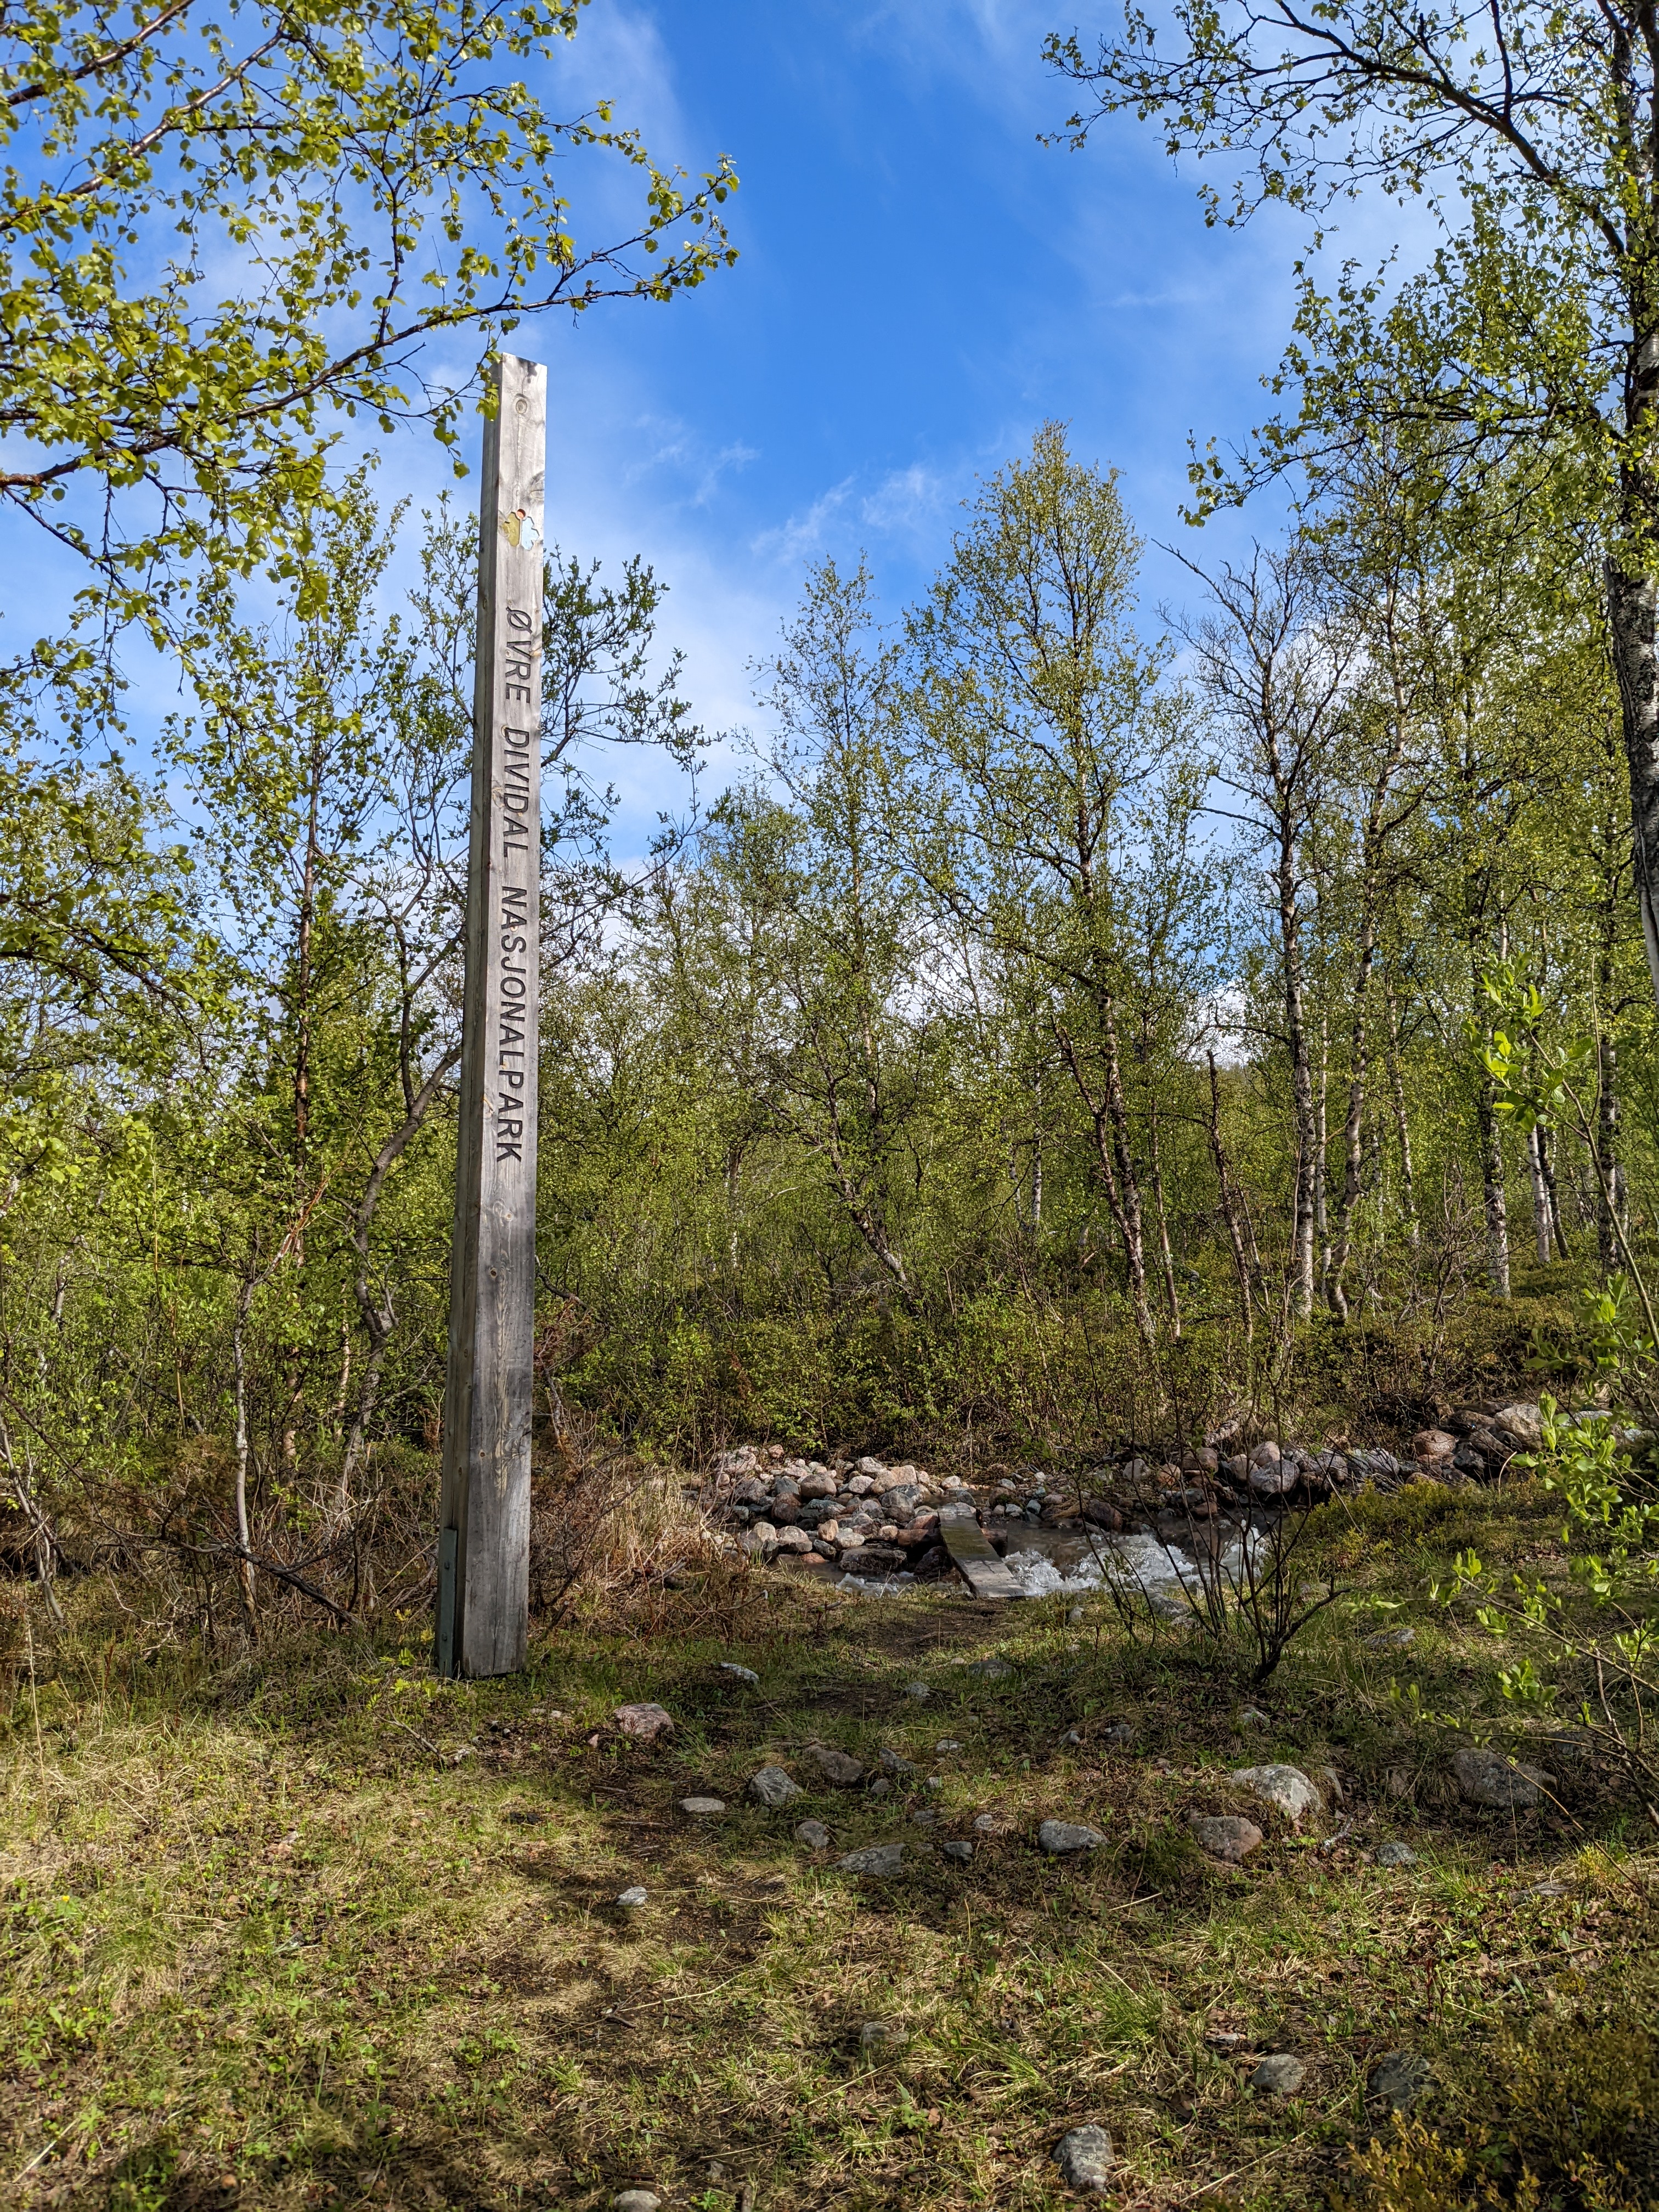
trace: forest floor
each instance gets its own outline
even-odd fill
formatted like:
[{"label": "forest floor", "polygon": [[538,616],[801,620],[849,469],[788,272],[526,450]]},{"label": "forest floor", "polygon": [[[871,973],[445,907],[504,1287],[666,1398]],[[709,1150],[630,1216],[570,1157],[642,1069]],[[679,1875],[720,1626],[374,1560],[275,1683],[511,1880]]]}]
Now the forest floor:
[{"label": "forest floor", "polygon": [[[21,1686],[5,1749],[0,2142],[7,2201],[20,2205],[599,2207],[634,2186],[678,2209],[1054,2207],[1072,2202],[1053,2157],[1062,2134],[1092,2121],[1111,2132],[1118,2206],[1439,2203],[1364,2179],[1365,2146],[1396,2134],[1366,2083],[1387,2053],[1411,2051],[1433,2069],[1417,2114],[1455,2141],[1542,2141],[1554,2122],[1522,2111],[1539,2033],[1608,2109],[1650,2095],[1658,1864],[1650,1824],[1579,1768],[1535,1812],[1490,1814],[1463,1804],[1446,1778],[1459,1735],[1426,1715],[1457,1709],[1505,1742],[1484,1631],[1427,1605],[1426,1584],[1455,1550],[1474,1542],[1490,1563],[1547,1558],[1559,1533],[1547,1501],[1527,1493],[1418,1492],[1328,1514],[1327,1558],[1347,1561],[1354,1593],[1307,1630],[1265,1690],[1189,1629],[1127,1635],[1103,1600],[990,1607],[947,1589],[862,1601],[761,1573],[647,1598],[549,1636],[522,1678],[460,1686],[434,1681],[416,1621],[403,1643],[318,1636],[214,1665],[70,1639],[44,1680]],[[1344,1802],[1295,1829],[1229,1782],[1230,1769],[1273,1760],[1337,1771]],[[915,1764],[888,1795],[824,1786],[803,1753],[814,1742]],[[1249,1813],[1267,1840],[1238,1868],[1206,1857],[1185,1826],[1191,1811]],[[669,1710],[673,1733],[647,1746],[618,1732],[613,1709],[646,1699]],[[1036,1847],[1042,1818],[1092,1824],[1104,1844],[1063,1860]],[[838,1871],[840,1853],[894,1839],[908,1847],[894,1879]],[[787,1767],[808,1795],[769,1812],[744,1788],[763,1763]],[[1247,2086],[1263,2054],[1304,2063],[1294,2096]],[[1378,1651],[1364,1638],[1409,1621],[1411,1649]],[[725,1815],[694,1820],[678,1808],[691,1794],[723,1799]],[[804,1815],[833,1832],[828,1852],[794,1839]],[[1638,2185],[1570,2202],[1650,2203]],[[1375,1863],[1388,1838],[1408,1844],[1414,1864]],[[966,1864],[937,1846],[971,1838]]]}]

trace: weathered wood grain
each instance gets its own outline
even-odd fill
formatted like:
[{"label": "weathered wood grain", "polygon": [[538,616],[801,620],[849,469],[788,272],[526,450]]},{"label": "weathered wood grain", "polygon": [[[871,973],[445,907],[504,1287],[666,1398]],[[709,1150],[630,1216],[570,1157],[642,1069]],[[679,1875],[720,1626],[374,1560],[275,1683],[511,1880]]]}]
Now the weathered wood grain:
[{"label": "weathered wood grain", "polygon": [[536,1170],[540,721],[546,377],[543,366],[504,355],[495,364],[499,407],[486,428],[481,495],[477,633],[464,1019],[441,1528],[453,1533],[454,1571],[440,1575],[439,1666],[457,1675],[487,1676],[517,1670],[526,1652]]}]

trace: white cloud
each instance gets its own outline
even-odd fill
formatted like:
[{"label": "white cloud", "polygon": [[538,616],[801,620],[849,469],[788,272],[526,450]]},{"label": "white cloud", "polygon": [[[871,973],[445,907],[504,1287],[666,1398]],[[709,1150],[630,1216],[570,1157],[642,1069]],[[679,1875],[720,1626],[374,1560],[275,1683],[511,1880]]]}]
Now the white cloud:
[{"label": "white cloud", "polygon": [[784,524],[762,532],[750,540],[750,551],[781,563],[793,563],[803,559],[823,544],[828,526],[853,495],[854,480],[851,476],[821,495],[803,512],[792,516]]}]

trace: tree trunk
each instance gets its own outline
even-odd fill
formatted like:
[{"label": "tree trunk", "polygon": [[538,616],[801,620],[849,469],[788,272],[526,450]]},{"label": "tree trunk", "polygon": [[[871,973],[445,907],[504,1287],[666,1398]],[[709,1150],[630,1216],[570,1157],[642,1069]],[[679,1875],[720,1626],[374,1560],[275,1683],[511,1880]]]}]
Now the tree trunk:
[{"label": "tree trunk", "polygon": [[354,1278],[354,1293],[368,1340],[368,1353],[343,1453],[335,1503],[335,1517],[343,1521],[351,1506],[353,1481],[366,1449],[368,1431],[378,1391],[378,1384],[396,1320],[389,1287],[376,1297],[371,1279],[369,1245],[372,1225],[388,1174],[428,1116],[446,1078],[461,1058],[459,1044],[435,1066],[410,1099],[405,1118],[376,1153],[363,1196],[353,1217],[352,1238],[357,1262]]},{"label": "tree trunk", "polygon": [[1625,1181],[1617,1151],[1619,1114],[1617,1050],[1612,1037],[1603,1031],[1598,1044],[1598,1090],[1595,1127],[1598,1255],[1602,1279],[1615,1272],[1620,1263],[1620,1231],[1627,1231],[1628,1210]]},{"label": "tree trunk", "polygon": [[1565,1233],[1560,1196],[1555,1173],[1549,1131],[1544,1124],[1534,1126],[1540,1171],[1547,1200],[1548,1213],[1556,1257],[1564,1261],[1569,1257]]},{"label": "tree trunk", "polygon": [[1161,1268],[1170,1317],[1172,1337],[1181,1338],[1182,1321],[1173,1260],[1161,1161],[1156,1097],[1149,1083],[1147,1100],[1150,1162],[1158,1231]]},{"label": "tree trunk", "polygon": [[1220,1133],[1218,1080],[1214,1054],[1212,1049],[1207,1054],[1210,1082],[1210,1111],[1206,1126],[1217,1176],[1220,1207],[1233,1254],[1239,1287],[1241,1314],[1247,1345],[1253,1340],[1255,1309],[1260,1278],[1260,1267],[1253,1240],[1247,1245],[1246,1225],[1239,1206],[1230,1163]]},{"label": "tree trunk", "polygon": [[238,1560],[238,1583],[249,1637],[257,1640],[258,1627],[251,1550],[248,1495],[251,1448],[247,1409],[246,1330],[256,1284],[252,1277],[245,1277],[239,1288],[233,1336],[235,1478],[234,1501],[237,1540],[242,1555]]},{"label": "tree trunk", "polygon": [[1415,1194],[1413,1163],[1401,1057],[1398,1005],[1391,983],[1383,990],[1389,1035],[1388,1070],[1401,1164],[1402,1216],[1407,1246],[1414,1257],[1420,1250],[1421,1231]]},{"label": "tree trunk", "polygon": [[1539,1266],[1548,1266],[1553,1257],[1550,1194],[1544,1173],[1540,1133],[1536,1123],[1528,1130],[1527,1152],[1533,1210],[1535,1251]]},{"label": "tree trunk", "polygon": [[1291,1310],[1297,1318],[1305,1320],[1311,1313],[1314,1297],[1318,1152],[1312,1076],[1308,1054],[1299,911],[1297,904],[1293,848],[1287,836],[1281,840],[1277,874],[1287,1038],[1291,1054],[1295,1148],[1295,1178],[1290,1279]]},{"label": "tree trunk", "polygon": [[1495,1087],[1489,1078],[1482,1078],[1477,1097],[1477,1122],[1482,1177],[1488,1279],[1493,1295],[1504,1300],[1510,1297],[1510,1267],[1503,1157],[1498,1114],[1495,1109]]},{"label": "tree trunk", "polygon": [[[1659,1000],[1659,647],[1655,640],[1659,617],[1659,581],[1650,574],[1629,569],[1620,554],[1608,557],[1604,572],[1612,655],[1618,684],[1631,792],[1635,886],[1652,988]],[[1620,496],[1632,536],[1650,542],[1651,520],[1637,470],[1626,468]],[[1638,349],[1638,392],[1631,403],[1644,414],[1651,408],[1654,386],[1659,380],[1659,336],[1650,335]]]},{"label": "tree trunk", "polygon": [[1096,1158],[1107,1203],[1123,1243],[1131,1304],[1139,1334],[1149,1349],[1155,1346],[1156,1334],[1147,1300],[1141,1200],[1129,1144],[1128,1116],[1122,1087],[1115,1021],[1109,1009],[1101,1024],[1107,1047],[1104,1089],[1097,1091],[1086,1075],[1073,1040],[1057,1022],[1054,1031],[1079,1093],[1090,1115]]}]

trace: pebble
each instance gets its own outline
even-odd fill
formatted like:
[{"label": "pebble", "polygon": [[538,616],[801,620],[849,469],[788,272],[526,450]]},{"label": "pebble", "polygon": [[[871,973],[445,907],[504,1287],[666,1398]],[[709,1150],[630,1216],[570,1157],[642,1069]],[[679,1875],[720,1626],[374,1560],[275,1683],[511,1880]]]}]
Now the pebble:
[{"label": "pebble", "polygon": [[888,1774],[897,1777],[913,1776],[916,1771],[914,1764],[892,1749],[884,1747],[878,1751],[878,1761],[881,1767]]},{"label": "pebble", "polygon": [[899,2049],[907,2045],[910,2039],[909,2031],[900,2023],[874,2020],[865,2021],[860,2027],[859,2039],[860,2049],[866,2052]]},{"label": "pebble", "polygon": [[1261,1710],[1252,1706],[1243,1709],[1237,1717],[1237,1724],[1241,1731],[1265,1728],[1269,1725],[1269,1717]]},{"label": "pebble", "polygon": [[974,1847],[971,1842],[965,1839],[952,1839],[943,1842],[941,1848],[943,1854],[955,1860],[964,1863],[970,1862],[974,1854]]},{"label": "pebble", "polygon": [[1068,1625],[1075,1626],[1084,1624],[1086,1617],[1085,1609],[1082,1605],[1073,1605],[1068,1611],[1066,1618]]},{"label": "pebble", "polygon": [[1366,1648],[1380,1650],[1407,1649],[1414,1641],[1415,1631],[1407,1626],[1395,1629],[1381,1631],[1365,1637],[1362,1641]]},{"label": "pebble", "polygon": [[649,1703],[620,1705],[614,1711],[614,1717],[623,1733],[643,1741],[653,1741],[659,1735],[672,1731],[674,1724],[672,1716],[659,1705]]},{"label": "pebble", "polygon": [[1108,2191],[1115,2162],[1110,2135],[1103,2127],[1091,2124],[1070,2130],[1055,2147],[1054,2155],[1066,2185],[1079,2193],[1104,2194]]},{"label": "pebble", "polygon": [[1115,1748],[1123,1749],[1132,1746],[1136,1736],[1133,1725],[1126,1720],[1120,1720],[1109,1724],[1103,1732],[1102,1739],[1103,1742]]},{"label": "pebble", "polygon": [[1188,1824],[1199,1844],[1210,1855],[1231,1863],[1239,1863],[1261,1846],[1263,1840],[1262,1832],[1249,1820],[1235,1816],[1208,1816],[1192,1814]]},{"label": "pebble", "polygon": [[1007,1661],[999,1656],[992,1656],[970,1664],[967,1670],[970,1674],[985,1680],[1000,1680],[1011,1677],[1015,1670]]},{"label": "pebble", "polygon": [[832,1841],[830,1832],[823,1823],[814,1819],[807,1819],[799,1824],[793,1832],[796,1840],[813,1850],[817,1850],[827,1849]]},{"label": "pebble", "polygon": [[760,1678],[755,1670],[735,1662],[720,1662],[720,1670],[750,1686],[758,1686]]},{"label": "pebble", "polygon": [[1373,1854],[1375,1863],[1385,1867],[1409,1866],[1418,1863],[1417,1855],[1403,1841],[1389,1840],[1378,1846]]},{"label": "pebble", "polygon": [[1427,2062],[1419,2055],[1407,2051],[1397,2051],[1386,2055],[1370,2074],[1368,2085],[1372,2094],[1388,2103],[1395,2112],[1407,2112],[1416,2102],[1428,2081],[1430,2070]]},{"label": "pebble", "polygon": [[869,1795],[878,1797],[884,1797],[891,1793],[892,1785],[890,1779],[884,1776],[878,1776],[870,1785]]},{"label": "pebble", "polygon": [[955,1753],[962,1748],[959,1741],[946,1739],[939,1741],[934,1747],[936,1753]]},{"label": "pebble", "polygon": [[817,1766],[825,1780],[838,1786],[854,1786],[863,1779],[865,1773],[863,1763],[848,1754],[827,1746],[810,1746],[805,1755]]},{"label": "pebble", "polygon": [[775,1765],[769,1765],[757,1771],[747,1785],[749,1795],[761,1804],[771,1808],[777,1808],[805,1795],[802,1790],[783,1769]]},{"label": "pebble", "polygon": [[629,2189],[617,2193],[611,2200],[612,2212],[659,2212],[660,2200],[653,2191],[642,2189]]},{"label": "pebble", "polygon": [[684,1813],[695,1817],[715,1817],[724,1814],[726,1809],[725,1802],[712,1796],[693,1796],[679,1801],[679,1808]]},{"label": "pebble", "polygon": [[902,1843],[865,1846],[844,1856],[836,1863],[838,1869],[850,1874],[878,1876],[896,1876],[902,1869],[904,1847]]},{"label": "pebble", "polygon": [[924,1681],[918,1680],[906,1683],[905,1692],[908,1697],[919,1702],[928,1700],[933,1693],[930,1686]]},{"label": "pebble", "polygon": [[1456,1752],[1452,1761],[1453,1771],[1464,1799],[1475,1805],[1495,1809],[1528,1808],[1538,1805],[1547,1777],[1540,1770],[1512,1762],[1491,1748],[1466,1747]]},{"label": "pebble", "polygon": [[618,1906],[629,1909],[635,1909],[642,1906],[647,1902],[647,1891],[641,1886],[632,1886],[619,1893],[616,1900]]},{"label": "pebble", "polygon": [[936,1825],[940,1816],[936,1809],[924,1807],[911,1814],[911,1824],[927,1826]]},{"label": "pebble", "polygon": [[1292,2096],[1302,2087],[1306,2070],[1304,2063],[1292,2054],[1280,2053],[1264,2057],[1249,2077],[1249,2086],[1262,2093],[1280,2096]]},{"label": "pebble", "polygon": [[1012,1824],[1007,1816],[995,1812],[987,1812],[975,1816],[972,1824],[975,1831],[982,1834],[995,1835],[1006,1832]]},{"label": "pebble", "polygon": [[1306,1813],[1322,1811],[1323,1802],[1321,1793],[1301,1770],[1287,1765],[1275,1764],[1233,1771],[1230,1780],[1281,1812],[1297,1824]]},{"label": "pebble", "polygon": [[1106,1839],[1101,1832],[1091,1826],[1050,1819],[1043,1821],[1039,1829],[1038,1840],[1041,1850],[1051,1856],[1062,1856],[1094,1849],[1103,1845]]}]

